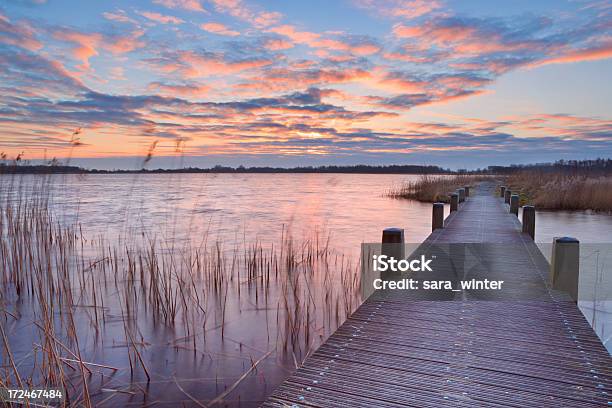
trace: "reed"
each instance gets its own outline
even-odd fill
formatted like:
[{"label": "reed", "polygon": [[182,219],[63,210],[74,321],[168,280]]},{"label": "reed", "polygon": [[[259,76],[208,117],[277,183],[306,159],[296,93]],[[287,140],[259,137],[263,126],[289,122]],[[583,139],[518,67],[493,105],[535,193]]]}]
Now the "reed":
[{"label": "reed", "polygon": [[394,198],[400,198],[411,199],[423,202],[450,202],[449,195],[454,192],[459,188],[466,186],[472,186],[479,181],[490,180],[490,176],[458,175],[451,176],[437,175],[422,175],[416,180],[407,181],[400,185],[392,188],[385,195]]},{"label": "reed", "polygon": [[[226,342],[229,313],[239,313],[245,304],[266,314],[267,349],[290,357],[298,365],[322,340],[321,327],[331,334],[359,304],[359,267],[329,247],[330,237],[323,239],[318,235],[297,241],[284,229],[279,241],[273,245],[251,242],[225,247],[221,241],[211,242],[207,236],[195,242],[178,242],[143,231],[111,240],[104,237],[88,237],[86,225],[80,223],[66,224],[52,211],[52,181],[41,177],[31,189],[13,177],[1,179],[0,188],[0,316],[2,328],[2,360],[14,363],[0,368],[0,385],[19,384],[63,388],[67,396],[63,406],[95,406],[99,402],[113,400],[101,397],[100,390],[110,372],[128,371],[131,384],[155,381],[160,375],[154,371],[156,357],[149,349],[149,342],[142,333],[142,327],[161,327],[175,332],[174,339],[166,344],[169,349],[190,352],[194,361],[207,354],[200,349],[213,333]],[[31,354],[15,353],[5,327],[20,320],[17,304],[32,304],[32,316],[36,331]],[[112,339],[114,347],[124,348],[125,364],[118,365],[93,359],[92,343],[82,339],[91,335],[93,343],[107,340],[106,325],[118,319],[121,323],[122,336]],[[146,393],[146,389],[128,384],[117,386],[126,393],[117,391],[114,395]],[[275,325],[268,315],[276,316]]]},{"label": "reed", "polygon": [[520,204],[533,204],[537,209],[558,210],[589,210],[607,212],[612,212],[612,176],[606,175],[598,175],[580,172],[557,171],[553,172],[547,171],[526,170],[517,172],[506,177],[504,183],[514,192],[518,193],[520,197]]}]

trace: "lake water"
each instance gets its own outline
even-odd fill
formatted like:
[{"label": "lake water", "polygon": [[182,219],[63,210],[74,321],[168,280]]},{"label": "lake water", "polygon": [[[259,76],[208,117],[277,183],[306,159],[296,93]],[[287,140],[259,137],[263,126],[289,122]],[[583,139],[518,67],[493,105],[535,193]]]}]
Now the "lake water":
[{"label": "lake water", "polygon": [[91,175],[80,177],[58,177],[54,185],[54,206],[68,221],[77,218],[88,226],[88,230],[113,235],[128,228],[152,230],[165,237],[184,238],[207,234],[226,242],[261,240],[268,243],[278,240],[284,228],[297,238],[308,237],[317,232],[324,235],[331,234],[334,247],[344,250],[358,251],[360,242],[378,241],[385,226],[400,226],[406,229],[406,239],[418,243],[430,233],[430,205],[406,200],[393,200],[383,196],[389,187],[411,177],[393,175],[251,174],[238,175],[228,174],[186,175]]},{"label": "lake water", "polygon": [[[233,278],[223,283],[224,289],[202,288],[202,311],[177,312],[180,317],[170,326],[135,317],[134,328],[145,365],[152,374],[152,381],[146,381],[140,369],[131,375],[126,363],[130,357],[130,349],[126,345],[124,309],[116,305],[122,297],[114,288],[96,289],[106,298],[103,330],[98,329],[91,311],[79,311],[76,317],[83,329],[79,332],[81,348],[86,349],[84,359],[120,369],[92,381],[96,402],[104,405],[153,403],[172,406],[181,402],[192,404],[191,396],[205,402],[228,390],[233,390],[223,399],[228,405],[255,406],[284,379],[307,354],[317,347],[358,304],[355,291],[346,289],[351,278],[359,273],[356,263],[362,242],[379,242],[383,227],[404,227],[406,242],[421,242],[431,232],[431,204],[385,197],[386,190],[419,176],[391,175],[323,174],[175,174],[158,175],[115,175],[53,176],[41,186],[40,177],[25,176],[17,180],[5,177],[0,181],[5,193],[9,184],[13,195],[20,189],[26,197],[44,190],[51,198],[52,211],[63,225],[80,225],[88,243],[103,236],[104,246],[125,246],[140,242],[155,242],[165,251],[201,247],[203,241],[231,257],[237,250],[243,258],[245,249],[257,242],[262,253],[275,246],[277,251],[281,237],[293,239],[302,260],[295,262],[296,277],[265,280],[261,272],[252,276],[232,271]],[[549,244],[554,236],[569,235],[579,238],[581,242],[612,243],[612,216],[606,214],[538,212],[535,239]],[[25,302],[15,306],[22,318],[7,323],[13,342],[13,353],[25,359],[33,346],[17,339],[36,338],[37,332],[30,322],[37,319],[36,311]],[[325,248],[331,255],[317,258],[308,269],[303,264],[308,248]],[[183,284],[183,267],[169,267],[168,282]],[[150,314],[151,305],[139,298],[133,307],[143,316]],[[90,277],[106,283],[107,270]],[[296,326],[295,319],[299,315],[309,316]],[[97,259],[93,247],[83,252]],[[201,281],[212,286],[209,276]],[[609,336],[609,326],[601,336]]]},{"label": "lake water", "polygon": [[[315,232],[331,236],[339,249],[357,251],[361,242],[378,242],[384,227],[394,226],[404,228],[407,242],[420,242],[431,232],[431,205],[408,200],[391,199],[384,196],[388,189],[419,176],[393,175],[321,174],[157,174],[153,175],[116,175],[54,176],[51,183],[54,208],[66,222],[81,221],[90,235],[99,233],[113,236],[128,229],[153,231],[167,238],[180,239],[208,234],[225,242],[248,241],[255,239],[271,242],[278,239],[282,229],[289,229],[295,237],[306,237]],[[587,243],[612,242],[612,216],[598,213],[540,211],[537,216],[536,241],[550,243],[555,236],[571,235]],[[450,209],[446,206],[445,217]]]}]

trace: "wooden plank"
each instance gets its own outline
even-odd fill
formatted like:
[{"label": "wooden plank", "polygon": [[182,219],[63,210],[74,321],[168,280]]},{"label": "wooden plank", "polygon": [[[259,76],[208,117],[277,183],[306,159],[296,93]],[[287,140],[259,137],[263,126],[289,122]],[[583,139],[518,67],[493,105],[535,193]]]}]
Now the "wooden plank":
[{"label": "wooden plank", "polygon": [[434,230],[417,251],[432,248],[438,244],[469,243],[509,244],[505,251],[496,246],[489,250],[479,249],[479,260],[488,266],[485,271],[512,283],[511,296],[526,295],[528,300],[512,301],[469,300],[431,301],[407,299],[400,291],[375,293],[264,403],[264,407],[439,407],[443,406],[462,407],[486,406],[591,407],[612,405],[612,359],[568,294],[552,290],[547,284],[549,264],[529,237],[522,233],[517,217],[508,213],[508,206],[490,192],[491,186],[484,185],[445,220],[445,228]]}]

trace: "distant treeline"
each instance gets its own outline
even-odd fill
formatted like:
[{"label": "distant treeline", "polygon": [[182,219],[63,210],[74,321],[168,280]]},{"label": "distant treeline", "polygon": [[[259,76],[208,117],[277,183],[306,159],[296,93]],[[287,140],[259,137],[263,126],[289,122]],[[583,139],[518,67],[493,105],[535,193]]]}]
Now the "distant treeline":
[{"label": "distant treeline", "polygon": [[598,159],[590,160],[560,160],[553,163],[540,163],[524,165],[496,166],[489,166],[485,173],[494,174],[511,174],[526,171],[551,172],[579,173],[600,174],[612,174],[612,159]]},{"label": "distant treeline", "polygon": [[593,174],[612,174],[612,159],[596,159],[594,160],[560,160],[553,163],[540,163],[524,165],[496,166],[473,170],[460,169],[455,171],[432,165],[386,165],[382,166],[364,165],[340,166],[311,166],[287,168],[277,167],[229,167],[217,165],[211,168],[202,168],[192,167],[177,169],[153,169],[127,170],[94,170],[85,169],[75,166],[68,166],[55,163],[46,165],[32,165],[25,163],[0,163],[0,174],[118,174],[141,173],[344,173],[367,174],[503,174],[510,174],[523,171],[566,172],[587,172]]},{"label": "distant treeline", "polygon": [[17,164],[8,164],[0,163],[0,174],[74,174],[87,173],[91,171],[75,166],[69,166],[53,164],[41,165]]},{"label": "distant treeline", "polygon": [[396,174],[452,174],[453,171],[436,166],[408,165],[398,165],[376,166],[365,165],[343,166],[323,166],[315,167],[311,166],[290,168],[272,167],[248,167],[240,166],[235,168],[217,165],[211,168],[202,168],[192,167],[177,169],[151,169],[131,170],[89,170],[74,166],[52,165],[0,164],[0,173],[19,174],[49,174],[53,173],[68,174],[75,173],[98,174],[150,173],[341,173]]},{"label": "distant treeline", "polygon": [[320,166],[316,167],[310,166],[287,168],[275,167],[248,167],[240,166],[235,168],[217,165],[216,167],[206,169],[194,168],[189,168],[174,170],[166,170],[162,169],[154,170],[149,170],[149,172],[158,172],[162,173],[166,172],[205,173],[347,173],[390,174],[449,174],[453,171],[449,169],[444,169],[438,166],[408,165],[390,165],[380,166],[364,165],[342,166]]}]

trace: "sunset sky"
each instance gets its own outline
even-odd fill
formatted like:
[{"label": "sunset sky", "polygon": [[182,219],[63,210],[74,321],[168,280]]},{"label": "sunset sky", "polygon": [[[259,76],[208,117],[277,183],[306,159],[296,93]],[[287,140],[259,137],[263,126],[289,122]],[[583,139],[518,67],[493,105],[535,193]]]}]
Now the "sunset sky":
[{"label": "sunset sky", "polygon": [[156,167],[232,165],[279,166],[334,164],[435,164],[453,168],[612,156],[612,1],[552,0],[509,1],[343,0],[332,1],[242,0],[154,0],[122,1],[14,0],[0,2],[0,150],[10,160],[22,153],[25,160],[60,159],[91,168],[134,168],[150,150],[155,158],[148,166]]}]

